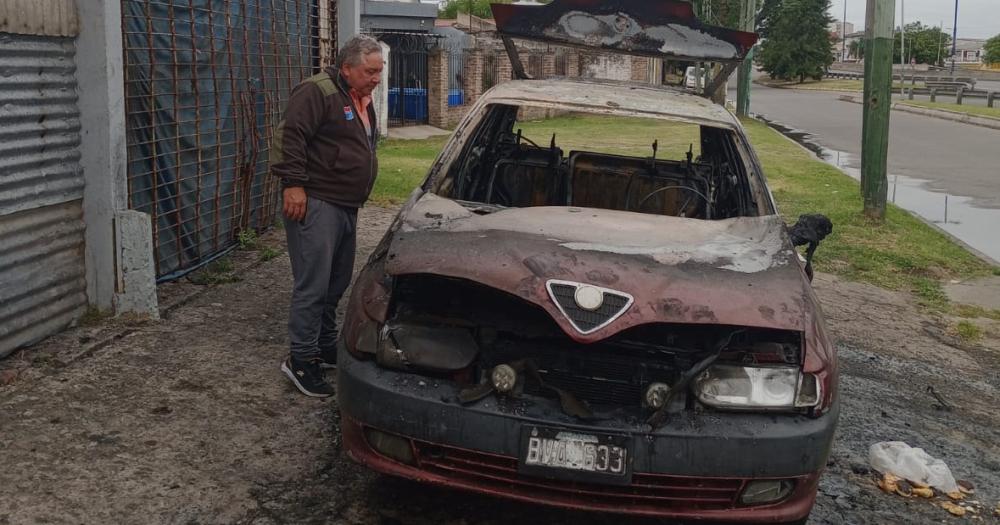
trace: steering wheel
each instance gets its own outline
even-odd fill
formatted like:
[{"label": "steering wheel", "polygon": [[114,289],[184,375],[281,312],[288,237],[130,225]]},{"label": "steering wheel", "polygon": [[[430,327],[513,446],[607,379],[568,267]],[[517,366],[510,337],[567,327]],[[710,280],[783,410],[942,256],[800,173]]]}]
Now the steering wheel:
[{"label": "steering wheel", "polygon": [[[651,198],[657,194],[672,189],[683,189],[703,199],[708,206],[711,202],[710,199],[703,193],[695,189],[688,186],[676,185],[672,185],[659,188],[649,193],[641,200],[636,208],[636,212],[641,212],[644,204]],[[689,197],[687,201],[680,208],[682,211],[686,209],[690,203],[692,197]]]}]

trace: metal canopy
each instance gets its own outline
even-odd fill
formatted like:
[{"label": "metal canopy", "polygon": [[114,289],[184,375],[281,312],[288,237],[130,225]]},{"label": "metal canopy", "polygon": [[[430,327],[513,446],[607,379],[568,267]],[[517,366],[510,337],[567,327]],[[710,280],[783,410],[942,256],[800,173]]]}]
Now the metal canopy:
[{"label": "metal canopy", "polygon": [[[517,38],[559,45],[681,61],[722,63],[726,66],[719,78],[724,79],[746,56],[757,40],[757,34],[704,24],[696,18],[691,4],[676,0],[556,0],[546,6],[507,4],[491,4],[499,33],[505,43],[516,76],[528,79],[511,38]],[[722,82],[718,79],[706,91],[711,92]]]}]

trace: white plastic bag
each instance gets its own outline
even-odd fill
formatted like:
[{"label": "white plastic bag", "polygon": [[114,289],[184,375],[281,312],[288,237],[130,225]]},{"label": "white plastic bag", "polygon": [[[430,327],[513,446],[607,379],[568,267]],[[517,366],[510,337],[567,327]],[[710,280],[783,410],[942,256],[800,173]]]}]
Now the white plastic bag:
[{"label": "white plastic bag", "polygon": [[934,458],[919,448],[913,448],[903,442],[882,442],[871,446],[869,452],[869,461],[872,468],[884,474],[890,473],[913,483],[930,486],[946,493],[959,491],[956,481],[947,465],[942,460]]}]

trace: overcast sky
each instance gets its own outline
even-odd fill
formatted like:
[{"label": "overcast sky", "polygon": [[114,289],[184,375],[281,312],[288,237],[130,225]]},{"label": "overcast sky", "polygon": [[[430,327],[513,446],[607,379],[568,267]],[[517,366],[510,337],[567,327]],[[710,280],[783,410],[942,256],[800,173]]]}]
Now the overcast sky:
[{"label": "overcast sky", "polygon": [[[1000,0],[959,0],[958,38],[987,38],[1000,34]],[[905,23],[918,21],[931,26],[943,25],[950,35],[954,17],[954,2],[950,0],[897,0],[896,19],[894,24],[899,25],[901,3],[905,2]],[[867,0],[832,0],[831,15],[840,20],[843,16],[845,1],[847,2],[847,21],[855,24],[857,30],[863,29],[866,12]]]}]

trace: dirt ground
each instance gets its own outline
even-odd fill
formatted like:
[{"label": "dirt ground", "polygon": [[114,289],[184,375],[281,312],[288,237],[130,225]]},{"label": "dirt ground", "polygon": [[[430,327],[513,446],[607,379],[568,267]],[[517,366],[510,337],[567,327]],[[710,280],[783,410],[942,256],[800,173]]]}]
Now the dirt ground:
[{"label": "dirt ground", "polygon": [[[335,400],[317,401],[296,393],[277,369],[285,351],[290,269],[285,255],[262,263],[257,252],[241,251],[233,254],[240,282],[202,287],[185,280],[160,287],[164,318],[154,323],[135,319],[104,320],[70,330],[0,362],[0,524],[87,523],[279,524],[318,523],[381,524],[545,524],[650,523],[572,513],[429,488],[372,474],[350,462],[341,451]],[[842,412],[836,443],[810,523],[998,523],[992,511],[1000,502],[1000,344],[997,325],[984,324],[989,338],[979,345],[965,346],[948,333],[946,321],[921,314],[904,295],[821,275],[816,282],[831,330],[839,342]],[[885,440],[903,440],[945,460],[958,478],[974,482],[983,511],[978,517],[953,518],[932,502],[882,494],[873,483],[866,464],[868,446]],[[359,264],[378,241],[394,211],[370,207],[362,213]],[[283,232],[267,234],[262,244],[283,249]],[[953,409],[945,412],[926,390],[931,386]]]}]

